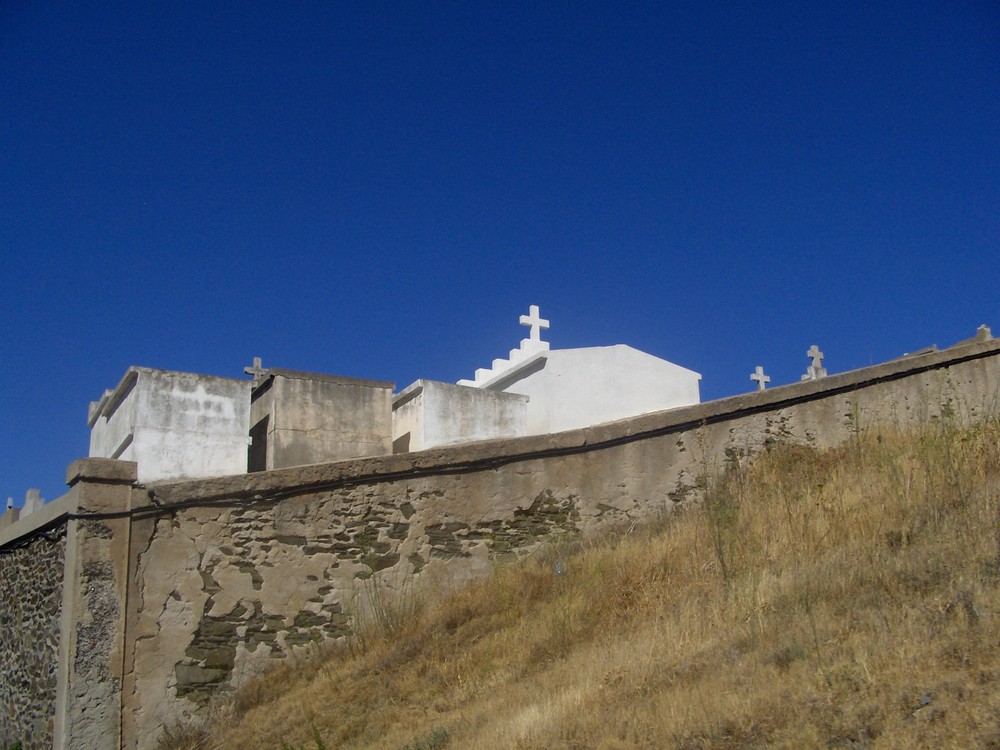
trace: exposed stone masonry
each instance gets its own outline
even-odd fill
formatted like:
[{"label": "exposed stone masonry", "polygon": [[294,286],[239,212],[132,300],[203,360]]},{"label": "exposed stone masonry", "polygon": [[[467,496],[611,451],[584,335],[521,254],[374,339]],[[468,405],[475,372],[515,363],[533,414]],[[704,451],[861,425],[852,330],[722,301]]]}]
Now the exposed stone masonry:
[{"label": "exposed stone masonry", "polygon": [[0,551],[0,747],[4,750],[19,743],[24,750],[48,749],[52,747],[58,658],[58,640],[65,547],[65,525],[55,530],[37,535],[24,544]]},{"label": "exposed stone masonry", "polygon": [[[342,640],[396,606],[394,617],[406,617],[406,597],[434,596],[490,571],[495,560],[526,553],[553,538],[570,538],[606,527],[624,528],[701,498],[710,479],[777,441],[828,447],[879,425],[903,427],[936,419],[966,421],[996,415],[1000,397],[1000,342],[986,341],[853,372],[559,435],[520,438],[205,480],[137,485],[135,463],[93,458],[74,463],[67,473],[70,493],[49,505],[34,527],[0,527],[0,746],[155,750],[163,727],[206,713],[215,699],[290,657],[310,657],[321,644]],[[73,514],[66,530],[40,532],[62,514]]]},{"label": "exposed stone masonry", "polygon": [[[456,520],[427,523],[415,509],[440,498],[437,492],[416,494],[398,486],[377,497],[373,492],[359,504],[351,491],[328,492],[306,499],[291,499],[272,504],[257,503],[223,510],[192,509],[157,524],[152,552],[169,548],[197,554],[197,576],[173,577],[170,590],[160,589],[171,601],[180,601],[182,591],[195,593],[200,611],[185,610],[184,619],[193,615],[197,625],[181,659],[173,662],[173,675],[168,677],[178,697],[202,706],[217,692],[238,686],[240,662],[261,657],[283,659],[300,648],[350,636],[358,611],[366,605],[355,600],[371,578],[384,571],[413,575],[420,572],[432,561],[463,560],[484,549],[491,559],[532,548],[544,539],[577,532],[579,517],[573,496],[560,496],[548,490],[527,501],[509,517],[472,523]],[[158,602],[152,611],[168,611],[172,604]]]}]

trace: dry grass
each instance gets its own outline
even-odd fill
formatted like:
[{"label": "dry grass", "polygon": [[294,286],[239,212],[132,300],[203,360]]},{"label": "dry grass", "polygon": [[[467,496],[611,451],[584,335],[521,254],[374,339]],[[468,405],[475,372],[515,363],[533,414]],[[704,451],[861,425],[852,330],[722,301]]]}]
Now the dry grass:
[{"label": "dry grass", "polygon": [[230,718],[215,725],[197,746],[205,748],[567,748],[1000,748],[1000,524],[1000,421],[959,428],[937,423],[913,434],[869,433],[835,450],[821,452],[781,445],[714,482],[705,503],[648,528],[591,540],[508,566],[424,611],[403,629],[300,671],[274,672],[242,695]]}]

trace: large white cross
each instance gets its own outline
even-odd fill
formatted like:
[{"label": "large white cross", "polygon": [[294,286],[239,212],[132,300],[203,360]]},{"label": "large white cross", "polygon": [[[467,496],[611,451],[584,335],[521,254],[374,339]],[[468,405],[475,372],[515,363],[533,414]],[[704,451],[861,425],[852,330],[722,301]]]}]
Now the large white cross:
[{"label": "large white cross", "polygon": [[519,319],[520,325],[529,326],[529,340],[540,341],[540,328],[548,329],[550,325],[550,321],[540,318],[539,305],[529,305],[529,315],[521,315]]},{"label": "large white cross", "polygon": [[771,377],[764,374],[763,367],[758,365],[755,369],[754,373],[750,375],[750,379],[757,382],[758,386],[758,390],[762,391],[765,390],[766,385],[764,384],[771,382]]}]

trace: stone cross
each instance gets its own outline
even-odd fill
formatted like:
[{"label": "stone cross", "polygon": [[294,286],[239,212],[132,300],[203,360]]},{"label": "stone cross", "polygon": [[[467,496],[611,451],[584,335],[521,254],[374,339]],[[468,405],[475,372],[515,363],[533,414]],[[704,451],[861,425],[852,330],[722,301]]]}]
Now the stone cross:
[{"label": "stone cross", "polygon": [[816,380],[827,376],[827,369],[821,366],[824,355],[814,343],[806,353],[811,362],[805,374],[801,376],[801,381],[812,380]]},{"label": "stone cross", "polygon": [[539,305],[529,305],[529,315],[521,315],[519,319],[520,325],[529,326],[529,339],[535,341],[541,341],[540,328],[549,329],[550,323],[548,320],[540,318]]},{"label": "stone cross", "polygon": [[262,367],[262,359],[259,357],[253,357],[253,366],[248,366],[244,368],[244,372],[257,378],[268,371]]},{"label": "stone cross", "polygon": [[824,354],[819,349],[817,345],[813,344],[807,352],[807,356],[812,359],[811,366],[817,370],[822,368],[822,361]]},{"label": "stone cross", "polygon": [[757,365],[754,373],[750,375],[750,379],[757,382],[759,391],[765,390],[766,384],[771,381],[771,377],[764,374],[763,366]]}]

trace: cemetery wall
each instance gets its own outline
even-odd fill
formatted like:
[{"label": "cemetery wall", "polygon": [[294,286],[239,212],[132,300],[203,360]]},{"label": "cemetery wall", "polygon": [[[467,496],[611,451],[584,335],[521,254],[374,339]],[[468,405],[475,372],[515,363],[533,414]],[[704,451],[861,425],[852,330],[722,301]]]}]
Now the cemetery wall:
[{"label": "cemetery wall", "polygon": [[123,693],[125,734],[143,748],[153,748],[159,726],[204,710],[213,696],[232,690],[278,661],[312,653],[323,643],[347,636],[368,611],[415,595],[434,594],[487,571],[493,559],[529,552],[544,540],[585,534],[605,524],[630,524],[698,499],[707,477],[779,440],[830,447],[873,425],[907,426],[931,419],[974,419],[996,411],[1000,395],[1000,342],[991,341],[765,391],[554,435],[511,439],[233,477],[150,486],[143,521],[133,525],[134,570],[127,643],[134,644]]},{"label": "cemetery wall", "polygon": [[966,421],[997,413],[1000,402],[1000,339],[898,360],[866,369],[554,435],[522,437],[226,477],[139,485],[134,462],[92,458],[76,462],[68,469],[69,494],[0,532],[0,602],[16,636],[4,621],[0,665],[2,680],[39,658],[38,674],[51,674],[53,638],[58,642],[55,700],[45,683],[29,697],[4,695],[2,732],[52,731],[54,748],[154,748],[164,725],[208,711],[211,703],[271,666],[350,635],[373,611],[423,595],[433,596],[487,571],[494,560],[529,553],[545,540],[574,537],[611,524],[628,525],[698,500],[707,478],[777,441],[792,441],[826,448],[877,424],[904,427],[934,419]]},{"label": "cemetery wall", "polygon": [[58,664],[59,622],[61,610],[63,569],[66,542],[65,523],[56,528],[31,535],[12,546],[0,551],[0,748],[6,749],[18,743],[26,750],[52,747]]}]

